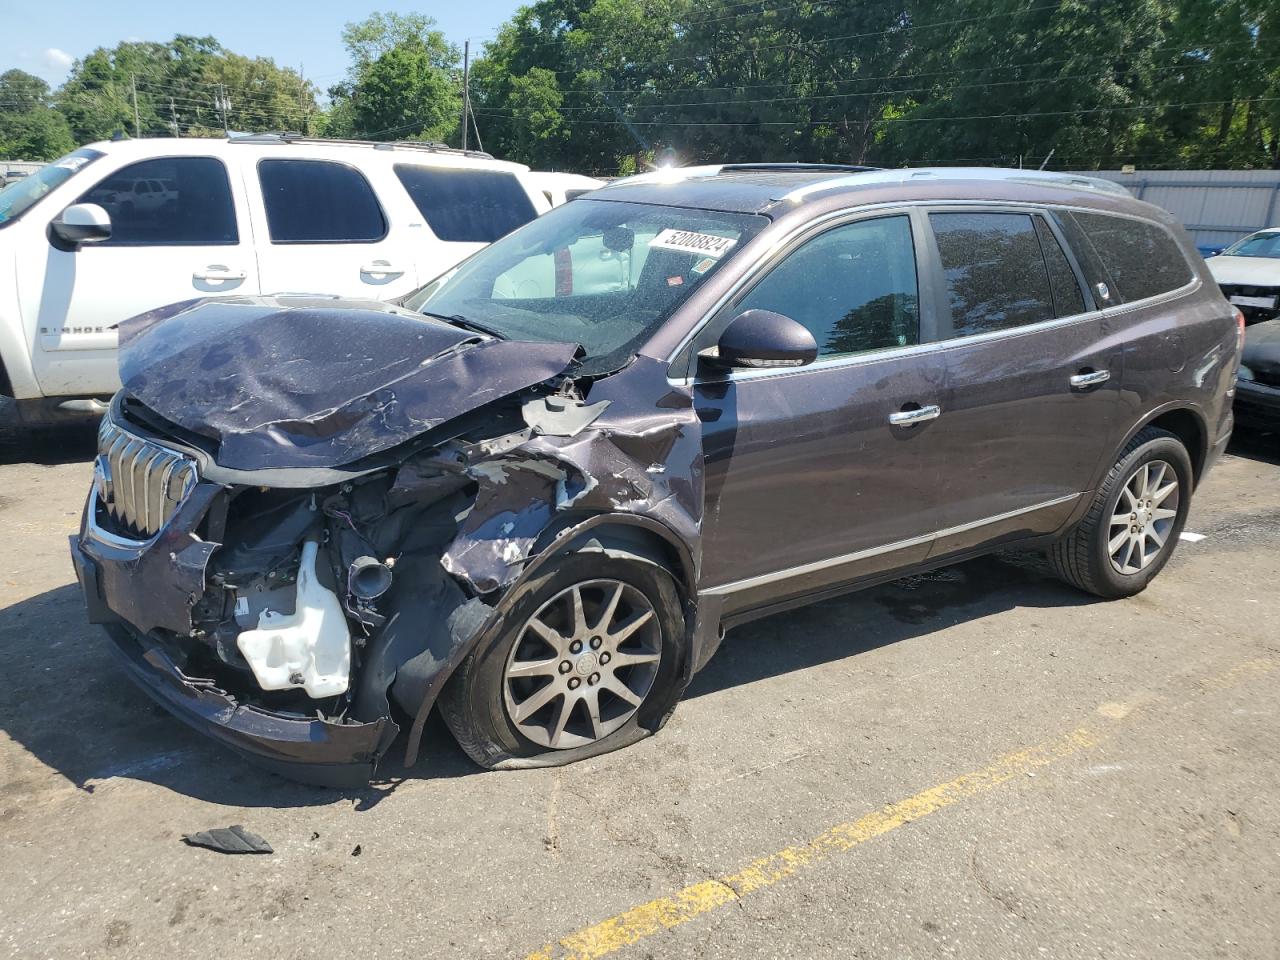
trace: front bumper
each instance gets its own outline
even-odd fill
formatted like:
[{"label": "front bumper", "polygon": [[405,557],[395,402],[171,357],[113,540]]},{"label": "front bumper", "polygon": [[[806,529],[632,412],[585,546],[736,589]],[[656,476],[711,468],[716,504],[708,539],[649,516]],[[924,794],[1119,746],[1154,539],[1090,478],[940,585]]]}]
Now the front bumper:
[{"label": "front bumper", "polygon": [[[398,725],[386,717],[367,723],[345,722],[275,712],[242,702],[209,679],[187,676],[165,648],[123,614],[138,609],[144,596],[163,596],[193,571],[177,562],[161,536],[155,543],[131,549],[97,539],[89,522],[81,534],[70,539],[71,554],[91,622],[103,624],[111,641],[111,650],[133,681],[158,703],[198,731],[231,748],[254,763],[293,780],[331,787],[366,786],[379,760],[398,732]],[[166,561],[169,576],[157,583]],[[155,556],[157,548],[165,551],[158,561]],[[171,536],[182,536],[175,528]]]},{"label": "front bumper", "polygon": [[1249,380],[1237,380],[1233,410],[1237,421],[1244,425],[1256,427],[1275,428],[1280,427],[1280,387]]}]

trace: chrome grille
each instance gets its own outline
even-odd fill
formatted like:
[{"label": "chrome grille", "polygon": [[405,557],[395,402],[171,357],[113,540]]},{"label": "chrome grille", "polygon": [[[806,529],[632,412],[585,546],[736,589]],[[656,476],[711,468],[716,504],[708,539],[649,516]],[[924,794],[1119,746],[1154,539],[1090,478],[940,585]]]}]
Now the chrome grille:
[{"label": "chrome grille", "polygon": [[123,430],[107,416],[100,427],[95,481],[100,505],[120,534],[146,540],[159,533],[196,484],[198,476],[195,462],[177,452]]}]

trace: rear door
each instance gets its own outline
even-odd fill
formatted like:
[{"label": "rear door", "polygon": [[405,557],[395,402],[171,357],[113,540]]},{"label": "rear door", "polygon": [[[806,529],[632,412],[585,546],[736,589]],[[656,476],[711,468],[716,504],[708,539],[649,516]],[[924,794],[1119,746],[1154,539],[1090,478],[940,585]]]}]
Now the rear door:
[{"label": "rear door", "polygon": [[[24,316],[36,315],[38,336],[32,364],[45,395],[100,395],[119,389],[115,352],[117,336],[114,326],[124,319],[167,304],[196,297],[233,293],[259,293],[258,278],[244,197],[223,161],[217,157],[181,156],[149,159],[130,164],[101,179],[74,201],[102,205],[113,219],[110,240],[69,249],[45,239],[19,252],[19,286]],[[171,200],[163,205],[138,201],[153,194],[152,185],[161,179],[174,182]]]},{"label": "rear door", "polygon": [[939,521],[938,424],[894,425],[892,415],[937,404],[944,383],[941,356],[922,341],[921,289],[917,265],[918,224],[906,211],[856,219],[817,230],[789,247],[765,275],[727,305],[694,342],[697,349],[713,345],[729,319],[748,309],[770,309],[800,322],[812,332],[820,350],[817,362],[799,369],[714,371],[698,369],[694,402],[702,424],[706,478],[702,589],[724,597],[725,613],[819,591],[832,584],[905,566],[924,559]]},{"label": "rear door", "polygon": [[263,293],[313,293],[390,300],[409,292],[419,284],[412,253],[417,238],[398,207],[398,187],[381,164],[370,164],[367,170],[336,160],[266,155],[247,174],[252,187],[252,201],[259,238],[257,248]]},{"label": "rear door", "polygon": [[947,207],[927,211],[938,269],[935,276],[945,311],[939,333],[947,371],[937,441],[944,447],[942,531],[930,556],[953,554],[1003,537],[1052,532],[1065,521],[1091,483],[1101,457],[1112,453],[1121,377],[1122,350],[1109,320],[1098,312],[1052,215],[1040,210]]}]

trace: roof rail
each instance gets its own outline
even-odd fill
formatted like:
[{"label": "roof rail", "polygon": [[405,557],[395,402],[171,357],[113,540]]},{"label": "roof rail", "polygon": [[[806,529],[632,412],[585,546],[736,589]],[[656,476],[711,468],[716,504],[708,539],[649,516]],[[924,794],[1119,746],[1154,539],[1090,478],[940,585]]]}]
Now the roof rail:
[{"label": "roof rail", "polygon": [[758,162],[756,163],[743,163],[725,164],[720,167],[720,172],[748,172],[752,171],[769,172],[842,172],[846,173],[875,171],[883,168],[871,166],[829,163],[781,162]]},{"label": "roof rail", "polygon": [[494,159],[492,155],[483,151],[459,149],[438,142],[398,140],[392,141],[313,137],[292,131],[267,131],[258,133],[238,134],[228,136],[228,142],[243,144],[265,144],[296,143],[326,145],[342,145],[363,146],[387,150],[400,148],[418,150],[427,152],[471,157],[479,159]]},{"label": "roof rail", "polygon": [[778,199],[797,202],[811,195],[835,188],[872,185],[878,183],[903,183],[921,180],[994,180],[1030,182],[1049,187],[1086,190],[1128,196],[1128,191],[1121,185],[1102,178],[1055,172],[1006,168],[953,166],[949,167],[915,168],[910,167],[864,171],[865,176],[844,176],[816,182],[795,189]]}]

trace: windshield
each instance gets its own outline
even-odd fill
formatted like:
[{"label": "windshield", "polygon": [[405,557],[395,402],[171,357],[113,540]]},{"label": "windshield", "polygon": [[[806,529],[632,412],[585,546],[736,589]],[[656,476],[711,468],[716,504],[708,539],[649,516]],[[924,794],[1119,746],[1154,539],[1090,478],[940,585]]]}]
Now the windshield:
[{"label": "windshield", "polygon": [[583,373],[604,373],[622,366],[638,346],[713,272],[770,221],[759,216],[583,198],[552,211],[491,245],[405,299],[405,306],[431,315],[468,322],[508,339],[573,342],[584,346]]},{"label": "windshield", "polygon": [[55,189],[60,186],[94,160],[105,155],[97,150],[83,148],[73,152],[0,190],[0,227],[15,220]]},{"label": "windshield", "polygon": [[1223,251],[1223,256],[1251,257],[1264,258],[1280,258],[1280,232],[1267,232],[1252,235]]}]

